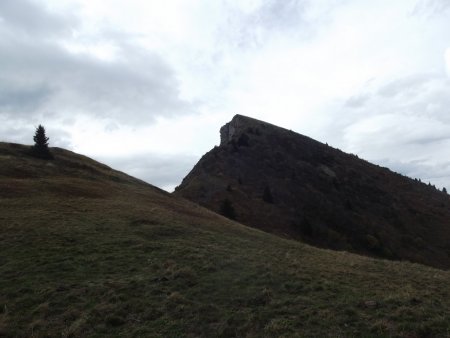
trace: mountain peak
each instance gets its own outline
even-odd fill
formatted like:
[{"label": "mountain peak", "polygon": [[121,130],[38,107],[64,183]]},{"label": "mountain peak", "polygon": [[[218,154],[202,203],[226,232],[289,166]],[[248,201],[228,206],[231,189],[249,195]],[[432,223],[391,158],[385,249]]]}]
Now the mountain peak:
[{"label": "mountain peak", "polygon": [[233,140],[238,140],[238,137],[242,135],[242,133],[249,132],[257,132],[270,126],[271,127],[282,129],[271,124],[257,119],[242,115],[236,114],[232,119],[232,120],[220,128],[221,146],[227,144]]},{"label": "mountain peak", "polygon": [[440,267],[450,268],[450,200],[448,195],[413,179],[403,176],[307,137],[286,129],[242,115],[237,115],[220,129],[221,144],[203,156],[177,189],[176,193],[222,214],[225,203],[228,209],[233,209],[233,216],[241,223],[282,236],[307,242],[318,246],[393,259],[404,259]]}]

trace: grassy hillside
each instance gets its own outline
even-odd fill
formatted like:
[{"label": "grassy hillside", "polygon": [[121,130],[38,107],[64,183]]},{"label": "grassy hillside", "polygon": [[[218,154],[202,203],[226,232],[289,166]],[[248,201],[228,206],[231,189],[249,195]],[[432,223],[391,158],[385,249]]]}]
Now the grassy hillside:
[{"label": "grassy hillside", "polygon": [[349,254],[319,249],[248,228],[79,155],[60,149],[53,149],[56,159],[48,162],[26,157],[23,146],[0,143],[0,336],[15,337],[75,336],[192,337],[264,337],[350,337],[354,336],[443,337],[450,336],[450,273],[415,264],[377,260]]}]

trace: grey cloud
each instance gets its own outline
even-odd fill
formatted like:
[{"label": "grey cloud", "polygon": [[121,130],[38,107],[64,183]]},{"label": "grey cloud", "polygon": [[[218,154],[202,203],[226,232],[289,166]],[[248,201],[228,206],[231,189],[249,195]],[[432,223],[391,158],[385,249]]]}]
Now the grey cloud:
[{"label": "grey cloud", "polygon": [[150,153],[132,156],[111,158],[101,157],[97,157],[98,160],[109,165],[115,169],[126,172],[131,175],[168,191],[172,191],[188,173],[199,159],[197,156],[180,154],[168,156]]},{"label": "grey cloud", "polygon": [[[52,125],[48,126],[45,126],[46,129],[46,133],[49,138],[49,146],[52,147],[59,147],[67,149],[72,149],[72,147],[71,134],[60,128],[57,126]],[[35,129],[37,126],[36,124],[33,128],[33,133],[30,135],[34,135]]]},{"label": "grey cloud", "polygon": [[1,141],[8,142],[16,143],[33,144],[33,136],[34,132],[32,127],[29,125],[23,125],[16,123],[14,125],[10,124],[6,124],[3,120],[0,129]]},{"label": "grey cloud", "polygon": [[370,99],[370,95],[368,94],[358,94],[360,95],[353,96],[348,99],[344,104],[345,107],[354,108],[359,108],[364,106],[366,102]]},{"label": "grey cloud", "polygon": [[303,21],[303,14],[308,4],[305,0],[295,0],[277,1],[271,0],[269,1],[265,1],[259,10],[255,14],[254,21],[263,26],[267,27],[268,29],[275,28],[281,28],[285,29],[294,26],[300,22],[298,21]]},{"label": "grey cloud", "polygon": [[[441,187],[450,187],[450,168],[445,150],[450,148],[450,83],[450,79],[443,74],[412,74],[411,76],[399,78],[389,83],[380,83],[372,82],[367,84],[347,100],[343,100],[340,106],[336,106],[329,120],[329,125],[322,130],[324,140],[341,148],[345,151],[355,153],[368,160],[388,167],[412,177],[416,177]],[[334,118],[335,114],[341,117],[338,119]]]},{"label": "grey cloud", "polygon": [[[109,31],[98,37],[98,41],[107,41],[117,48],[117,58],[110,61],[104,61],[86,53],[71,53],[62,46],[58,38],[51,38],[45,29],[52,30],[57,26],[61,29],[54,29],[66,43],[77,43],[81,42],[65,35],[64,31],[72,29],[75,21],[59,22],[54,14],[49,13],[30,1],[18,1],[6,0],[0,7],[6,13],[12,14],[0,26],[0,114],[15,118],[22,116],[34,116],[51,113],[62,120],[74,114],[84,114],[102,119],[112,120],[123,125],[151,124],[157,116],[171,116],[192,112],[193,104],[180,99],[179,86],[175,73],[162,57],[155,53],[147,51],[133,43],[130,36]],[[35,23],[28,23],[27,18],[17,14],[22,5],[24,10],[36,10]],[[14,34],[19,31],[26,30],[33,34],[33,25],[39,25],[42,35],[37,34],[29,38]]]},{"label": "grey cloud", "polygon": [[344,131],[346,137],[350,146],[359,152],[365,153],[372,157],[378,157],[384,153],[389,152],[391,156],[414,156],[414,153],[423,154],[433,149],[441,149],[443,143],[450,140],[450,125],[444,125],[437,121],[414,117],[409,117],[399,114],[391,114],[389,115],[381,115],[380,118],[372,118],[362,119],[348,126]]},{"label": "grey cloud", "polygon": [[15,36],[19,33],[29,34],[34,36],[43,34],[48,35],[60,35],[69,32],[68,28],[77,21],[74,16],[65,14],[62,18],[61,14],[54,14],[45,9],[43,5],[29,0],[2,0],[0,3],[0,18],[3,20],[2,25],[7,26],[14,31]]},{"label": "grey cloud", "polygon": [[430,183],[441,189],[443,187],[450,188],[450,161],[446,161],[438,163],[432,163],[425,159],[410,161],[402,161],[384,158],[377,162],[393,170],[412,178],[420,178],[423,183]]},{"label": "grey cloud", "polygon": [[[450,79],[442,74],[413,74],[413,75],[396,79],[387,83],[375,84],[371,83],[365,86],[348,99],[342,102],[342,106],[335,108],[343,111],[341,116],[345,116],[345,120],[340,122],[343,127],[350,125],[372,116],[378,116],[382,114],[393,114],[399,116],[421,117],[433,121],[438,121],[443,124],[450,124],[450,97],[448,94],[450,91]],[[356,110],[352,108],[365,108]]]},{"label": "grey cloud", "polygon": [[450,91],[450,78],[437,74],[419,74],[410,77],[399,79],[381,87],[378,92],[381,96],[376,102],[382,106],[383,102],[386,109],[391,108],[391,112],[398,112],[412,116],[421,116],[431,120],[439,121],[444,124],[450,123],[450,97],[448,94]]},{"label": "grey cloud", "polygon": [[[414,145],[418,144],[425,145],[429,144],[433,144],[437,145],[439,142],[448,141],[450,140],[450,133],[442,133],[441,131],[441,134],[435,135],[427,135],[415,137],[410,140],[410,143]],[[449,126],[448,131],[450,131],[450,127]]]},{"label": "grey cloud", "polygon": [[414,75],[398,79],[386,84],[379,89],[378,92],[379,95],[387,97],[392,97],[400,94],[409,95],[415,95],[419,93],[419,92],[428,81],[433,79],[435,77],[431,74],[414,74]]},{"label": "grey cloud", "polygon": [[422,15],[426,16],[431,17],[435,15],[440,15],[450,9],[450,2],[447,0],[419,0],[416,4],[413,11],[412,15]]},{"label": "grey cloud", "polygon": [[49,98],[52,93],[51,88],[45,84],[15,84],[11,81],[0,79],[0,112],[18,113],[22,112],[27,113],[34,111],[43,105]]},{"label": "grey cloud", "polygon": [[[244,13],[231,5],[227,9],[227,14],[226,27],[218,33],[224,36],[233,47],[246,48],[252,48],[261,46],[268,39],[269,35],[277,32],[284,32],[288,31],[305,36],[309,34],[309,27],[305,18],[305,12],[309,5],[309,0],[288,0],[284,1],[268,0],[264,0],[259,7],[249,13]],[[303,29],[298,29],[300,25]]]}]

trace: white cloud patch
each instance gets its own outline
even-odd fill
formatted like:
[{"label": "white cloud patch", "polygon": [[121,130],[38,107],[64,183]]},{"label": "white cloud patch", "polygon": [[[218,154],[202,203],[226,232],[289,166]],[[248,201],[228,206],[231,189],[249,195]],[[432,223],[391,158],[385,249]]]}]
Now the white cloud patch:
[{"label": "white cloud patch", "polygon": [[135,177],[151,183],[167,191],[173,191],[174,189],[189,172],[200,158],[183,154],[167,155],[163,155],[156,153],[144,153],[132,156],[114,157],[97,157],[97,159],[109,165],[118,170],[123,171]]},{"label": "white cloud patch", "polygon": [[[433,182],[439,186],[449,186],[450,180],[450,172],[447,157],[444,150],[450,147],[450,80],[441,74],[415,74],[379,84],[371,82],[361,89],[361,93],[349,99],[336,109],[345,118],[340,121],[339,126],[340,132],[329,132],[337,136],[335,140],[343,149],[357,154],[366,159],[391,168],[405,174]],[[337,126],[329,126],[329,130]]]},{"label": "white cloud patch", "polygon": [[450,47],[446,49],[444,57],[445,61],[446,68],[447,74],[450,78]]},{"label": "white cloud patch", "polygon": [[257,48],[262,46],[266,43],[268,39],[273,38],[274,33],[277,34],[290,32],[303,37],[307,36],[307,32],[310,28],[306,20],[306,12],[310,5],[310,1],[304,0],[288,0],[280,2],[273,0],[258,1],[248,2],[243,4],[231,2],[225,2],[226,24],[219,28],[219,38],[223,37],[228,45],[232,47],[241,48]]},{"label": "white cloud patch", "polygon": [[448,10],[450,9],[450,2],[446,0],[419,0],[416,4],[413,13],[420,15],[425,15],[429,16],[440,15],[444,13]]},{"label": "white cloud patch", "polygon": [[[34,143],[33,138],[35,131],[39,124],[39,120],[32,123],[27,119],[11,119],[0,114],[0,129],[1,141],[5,141],[14,143],[18,143],[30,145]],[[65,148],[72,148],[72,134],[57,124],[49,124],[45,126],[47,135],[51,137],[49,141],[50,146],[55,146]]]}]

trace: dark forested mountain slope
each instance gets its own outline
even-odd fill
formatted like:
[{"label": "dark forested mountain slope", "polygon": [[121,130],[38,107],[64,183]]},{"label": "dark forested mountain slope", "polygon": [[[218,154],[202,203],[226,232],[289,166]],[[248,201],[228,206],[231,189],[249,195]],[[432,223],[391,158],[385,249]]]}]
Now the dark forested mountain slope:
[{"label": "dark forested mountain slope", "polygon": [[392,259],[408,260],[443,268],[450,268],[450,200],[448,195],[418,181],[401,175],[294,132],[260,121],[237,114],[232,120],[221,128],[221,144],[205,154],[174,193],[235,219],[241,223],[283,236],[302,240],[318,246],[349,251]]}]

